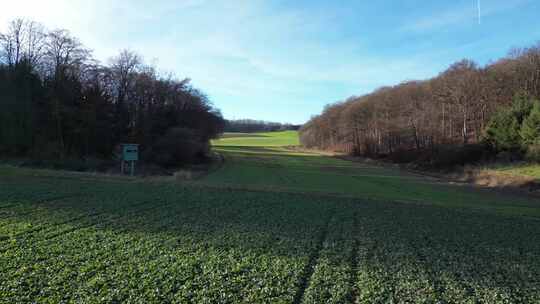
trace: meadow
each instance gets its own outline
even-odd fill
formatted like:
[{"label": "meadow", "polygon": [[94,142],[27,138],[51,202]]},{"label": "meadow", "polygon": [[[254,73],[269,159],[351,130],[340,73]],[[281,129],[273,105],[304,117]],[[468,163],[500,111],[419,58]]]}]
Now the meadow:
[{"label": "meadow", "polygon": [[170,179],[142,179],[17,168],[0,166],[0,303],[58,303],[62,302],[99,303],[540,303],[540,201],[528,197],[513,196],[454,185],[391,168],[383,168],[290,149],[298,140],[294,132],[234,136],[230,134],[212,144],[226,158],[222,167],[199,180],[189,182]]}]

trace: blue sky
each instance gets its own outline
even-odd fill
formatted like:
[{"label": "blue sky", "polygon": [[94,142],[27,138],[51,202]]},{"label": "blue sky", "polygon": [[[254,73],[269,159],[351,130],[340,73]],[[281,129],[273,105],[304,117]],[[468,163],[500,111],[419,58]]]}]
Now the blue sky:
[{"label": "blue sky", "polygon": [[332,1],[309,0],[289,1],[272,1],[152,0],[97,0],[93,1],[71,0],[17,0],[3,5],[0,14],[0,30],[11,18],[25,17],[41,22],[49,28],[67,28],[93,50],[96,57],[104,62],[124,47],[138,52],[149,62],[155,64],[160,71],[172,73],[180,78],[189,77],[195,86],[205,91],[227,118],[249,118],[296,123],[302,123],[322,110],[325,104],[367,93],[381,86],[396,84],[406,80],[428,78],[436,75],[457,60],[469,57],[482,65],[506,55],[511,48],[531,46],[540,40],[540,0],[481,0],[481,23],[478,17],[477,0],[437,1],[402,0],[398,1],[362,1],[354,0]]}]

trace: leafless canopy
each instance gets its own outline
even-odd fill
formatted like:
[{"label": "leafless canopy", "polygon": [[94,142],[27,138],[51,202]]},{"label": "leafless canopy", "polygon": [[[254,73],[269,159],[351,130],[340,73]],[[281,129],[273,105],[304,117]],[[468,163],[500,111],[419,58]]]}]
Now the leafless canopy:
[{"label": "leafless canopy", "polygon": [[387,87],[361,97],[355,97],[327,107],[321,114],[311,119],[301,130],[301,142],[307,146],[366,154],[388,154],[397,150],[428,149],[444,144],[458,145],[477,142],[481,139],[487,123],[494,112],[500,107],[509,105],[514,95],[519,92],[523,92],[532,97],[540,98],[540,43],[532,47],[512,51],[507,57],[482,68],[470,60],[463,60],[452,65],[437,77],[424,81],[407,82],[391,87]]}]

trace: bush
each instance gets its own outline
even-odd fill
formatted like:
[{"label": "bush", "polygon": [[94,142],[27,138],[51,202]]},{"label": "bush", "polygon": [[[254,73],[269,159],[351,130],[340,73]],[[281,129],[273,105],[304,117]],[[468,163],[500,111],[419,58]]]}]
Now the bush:
[{"label": "bush", "polygon": [[467,164],[474,164],[486,160],[491,157],[492,152],[489,148],[482,144],[470,144],[463,146],[446,146],[439,148],[435,154],[432,157],[431,163],[433,167],[441,169],[445,168],[450,168],[458,166],[463,166]]},{"label": "bush", "polygon": [[166,167],[177,167],[189,163],[199,162],[205,158],[209,150],[209,143],[201,138],[201,137],[195,130],[184,128],[170,128],[166,134],[159,138],[154,146],[144,152],[144,159],[154,162],[159,165]]},{"label": "bush", "polygon": [[495,161],[498,163],[510,163],[512,162],[514,157],[513,154],[513,153],[507,151],[503,151],[496,154]]},{"label": "bush", "polygon": [[533,144],[535,145],[531,145],[527,148],[527,152],[525,157],[527,161],[533,162],[540,163],[540,144]]},{"label": "bush", "polygon": [[415,162],[421,158],[421,156],[422,152],[417,150],[405,149],[399,149],[390,154],[389,157],[390,158],[392,162],[400,164],[409,163]]},{"label": "bush", "polygon": [[440,146],[433,150],[432,149],[414,150],[398,150],[390,155],[390,160],[395,163],[413,163],[421,167],[437,169],[451,169],[457,166],[463,166],[468,164],[472,164],[488,160],[495,157],[495,151],[485,144],[471,144],[467,145],[452,145]]}]

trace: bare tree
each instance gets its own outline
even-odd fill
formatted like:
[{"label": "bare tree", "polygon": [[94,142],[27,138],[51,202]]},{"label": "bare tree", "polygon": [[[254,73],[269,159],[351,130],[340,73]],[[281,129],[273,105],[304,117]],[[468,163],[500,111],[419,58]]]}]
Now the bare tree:
[{"label": "bare tree", "polygon": [[16,19],[9,23],[7,32],[0,37],[2,45],[2,51],[4,60],[9,66],[13,66],[18,64],[21,56],[24,39],[23,34],[25,21],[22,19]]},{"label": "bare tree", "polygon": [[39,23],[32,21],[26,21],[26,36],[25,57],[29,62],[33,66],[38,66],[44,54],[45,43],[46,37],[46,32],[44,27]]},{"label": "bare tree", "polygon": [[22,60],[26,60],[32,66],[36,67],[43,54],[43,49],[45,37],[45,31],[42,25],[33,21],[29,21],[22,19],[17,19],[9,23],[7,32],[4,34],[0,34],[0,39],[1,57],[4,62],[10,66],[18,65]]},{"label": "bare tree", "polygon": [[61,159],[65,155],[67,146],[66,146],[64,122],[67,115],[72,114],[64,110],[65,106],[70,103],[75,98],[68,90],[64,89],[64,84],[68,78],[74,78],[78,79],[83,66],[90,57],[90,51],[83,47],[80,41],[74,37],[66,30],[54,30],[47,35],[44,47],[44,53],[46,61],[46,66],[45,70],[51,79],[53,84],[51,92],[51,99],[56,129],[56,133]]},{"label": "bare tree", "polygon": [[116,93],[117,97],[117,103],[122,103],[126,102],[127,93],[135,78],[134,76],[137,71],[141,66],[141,57],[133,51],[127,50],[122,50],[119,55],[115,57],[110,59],[111,70],[115,86]]},{"label": "bare tree", "polygon": [[482,140],[484,130],[493,113],[500,107],[509,105],[514,95],[520,91],[535,98],[540,98],[540,43],[530,48],[514,50],[505,58],[481,68],[469,60],[462,60],[452,65],[437,77],[424,81],[411,81],[392,87],[383,88],[366,95],[352,98],[343,103],[337,103],[326,107],[321,115],[316,116],[303,126],[300,132],[302,142],[311,147],[326,149],[341,149],[341,147],[352,147],[352,152],[364,154],[380,154],[393,153],[399,150],[418,150],[433,149],[435,145],[465,145],[478,142]]},{"label": "bare tree", "polygon": [[178,80],[169,75],[159,75],[153,67],[144,64],[139,56],[131,51],[123,51],[105,67],[96,61],[78,39],[65,30],[46,31],[39,23],[19,19],[10,23],[6,33],[0,33],[0,153],[7,153],[19,156],[72,157],[92,156],[111,157],[115,145],[127,139],[140,143],[142,148],[152,151],[144,155],[146,160],[175,165],[201,157],[209,147],[209,139],[217,137],[222,130],[224,122],[219,110],[215,109],[204,93],[192,87],[188,79]]},{"label": "bare tree", "polygon": [[48,62],[48,70],[51,75],[55,75],[55,77],[63,77],[68,70],[78,69],[90,58],[90,51],[83,47],[82,43],[76,38],[70,35],[70,33],[66,30],[55,30],[49,33],[48,33],[44,49],[45,47],[45,56]]}]

